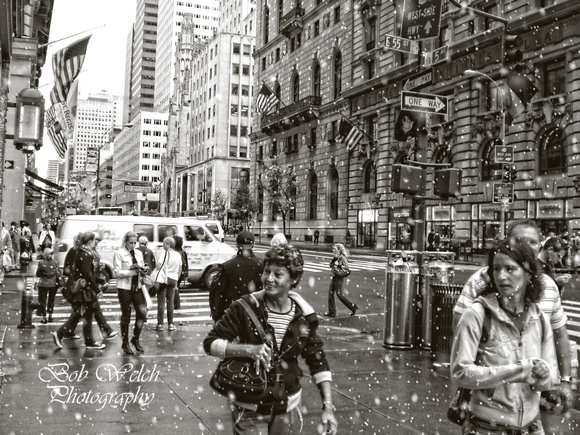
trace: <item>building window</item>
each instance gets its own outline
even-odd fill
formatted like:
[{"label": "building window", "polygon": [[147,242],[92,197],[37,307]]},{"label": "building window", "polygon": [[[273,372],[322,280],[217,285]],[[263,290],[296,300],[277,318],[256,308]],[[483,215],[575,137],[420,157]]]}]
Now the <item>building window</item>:
[{"label": "building window", "polygon": [[311,128],[310,133],[310,147],[314,148],[316,147],[317,139],[317,129],[315,128]]},{"label": "building window", "polygon": [[269,41],[269,30],[270,12],[268,7],[265,7],[264,12],[264,44],[267,44]]},{"label": "building window", "polygon": [[280,33],[282,19],[283,17],[283,7],[284,1],[282,0],[278,0],[278,33]]},{"label": "building window", "polygon": [[320,63],[316,62],[313,69],[313,95],[319,97],[321,94],[321,70]]},{"label": "building window", "polygon": [[338,202],[339,180],[338,172],[336,168],[332,168],[329,172],[328,176],[327,185],[327,201],[326,206],[328,213],[328,217],[331,219],[338,219]]},{"label": "building window", "polygon": [[240,126],[240,136],[243,137],[247,137],[248,135],[248,127],[246,126]]},{"label": "building window", "polygon": [[366,163],[364,170],[364,178],[363,193],[371,193],[376,192],[376,169],[374,161],[370,160]]},{"label": "building window", "polygon": [[230,136],[235,136],[236,138],[238,134],[238,130],[237,125],[231,125],[230,128]]},{"label": "building window", "polygon": [[299,90],[300,82],[298,73],[295,73],[292,82],[292,102],[298,102],[299,100]]},{"label": "building window", "polygon": [[233,53],[236,54],[240,54],[240,44],[233,44]]},{"label": "building window", "polygon": [[340,10],[340,6],[336,6],[334,10],[334,23],[337,24],[340,22],[341,16]]},{"label": "building window", "polygon": [[240,68],[238,64],[234,64],[233,67],[233,74],[235,75],[239,75],[240,73]]},{"label": "building window", "polygon": [[238,106],[236,105],[231,105],[231,115],[237,116],[238,114]]},{"label": "building window", "polygon": [[307,207],[308,213],[307,219],[313,220],[316,219],[318,190],[318,186],[317,177],[315,173],[311,171],[308,184],[308,193],[307,200],[308,198],[308,203]]},{"label": "building window", "polygon": [[374,49],[376,45],[376,18],[372,18],[367,20],[366,19],[365,28],[365,32],[366,52]]},{"label": "building window", "polygon": [[239,89],[239,85],[237,84],[232,84],[232,89],[231,94],[234,95],[238,95]]},{"label": "building window", "polygon": [[314,37],[315,37],[319,36],[320,32],[320,21],[318,20],[314,22],[314,32],[313,30]]},{"label": "building window", "polygon": [[546,98],[554,95],[563,94],[566,92],[566,80],[565,59],[561,57],[545,63],[543,65],[543,74],[544,78],[543,83],[545,84],[544,95]]},{"label": "building window", "polygon": [[242,96],[249,96],[249,86],[247,85],[242,85],[242,88],[241,92]]},{"label": "building window", "polygon": [[274,87],[273,91],[277,98],[275,108],[275,109],[277,112],[280,108],[280,103],[281,99],[280,98],[281,92],[281,88],[279,83],[277,81],[274,86]]},{"label": "building window", "polygon": [[365,62],[366,66],[366,70],[365,74],[367,79],[371,79],[375,77],[376,69],[376,61],[374,58],[370,58]]},{"label": "building window", "polygon": [[537,137],[539,138],[538,143],[539,175],[562,174],[567,172],[566,157],[566,152],[564,144],[564,140],[565,136],[563,130],[554,125],[544,127],[544,132],[540,131]]},{"label": "building window", "polygon": [[240,115],[243,117],[247,117],[249,115],[249,111],[248,106],[242,105],[241,108]]},{"label": "building window", "polygon": [[481,163],[481,176],[483,181],[502,180],[503,163],[495,163],[495,146],[501,146],[501,140],[498,138],[491,138],[484,141],[482,148]]},{"label": "building window", "polygon": [[340,51],[337,51],[334,56],[333,69],[333,99],[337,99],[341,96],[342,90],[342,56]]}]

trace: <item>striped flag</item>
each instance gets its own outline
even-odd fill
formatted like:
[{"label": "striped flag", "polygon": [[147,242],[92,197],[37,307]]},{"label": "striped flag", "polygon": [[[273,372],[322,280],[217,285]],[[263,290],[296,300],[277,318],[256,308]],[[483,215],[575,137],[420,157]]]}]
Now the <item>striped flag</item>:
[{"label": "striped flag", "polygon": [[257,97],[256,105],[256,109],[258,113],[266,114],[274,108],[274,106],[278,103],[279,99],[270,89],[266,84],[263,84],[259,93]]},{"label": "striped flag", "polygon": [[67,140],[63,133],[59,123],[58,122],[55,111],[55,107],[51,106],[46,112],[45,117],[45,124],[47,128],[47,133],[55,148],[60,158],[64,158],[67,148]]},{"label": "striped flag", "polygon": [[518,73],[516,74],[510,74],[506,83],[507,89],[503,88],[505,104],[504,110],[506,110],[506,124],[511,125],[519,115],[525,112],[528,104],[537,92],[538,90],[534,84],[522,73]]},{"label": "striped flag", "polygon": [[351,151],[356,147],[363,138],[364,134],[359,128],[355,126],[349,121],[345,119],[341,119],[339,130],[339,134],[344,142],[347,149]]},{"label": "striped flag", "polygon": [[53,69],[55,84],[50,94],[51,103],[54,105],[60,102],[66,103],[69,91],[72,84],[80,72],[86,53],[89,40],[91,36],[90,35],[64,48],[53,55]]}]

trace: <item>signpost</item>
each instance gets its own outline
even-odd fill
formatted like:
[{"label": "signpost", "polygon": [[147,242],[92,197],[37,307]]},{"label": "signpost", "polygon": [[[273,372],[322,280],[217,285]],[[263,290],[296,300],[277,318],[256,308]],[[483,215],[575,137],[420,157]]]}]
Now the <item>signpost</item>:
[{"label": "signpost", "polygon": [[408,91],[401,91],[401,110],[407,110],[425,112],[429,112],[446,115],[448,110],[448,97],[438,95],[423,93]]},{"label": "signpost", "polygon": [[514,183],[493,183],[493,203],[514,203]]},{"label": "signpost", "polygon": [[447,59],[448,55],[448,45],[445,45],[431,52],[422,54],[422,66],[426,67],[430,66],[439,62]]},{"label": "signpost", "polygon": [[429,71],[423,72],[419,75],[415,77],[407,79],[404,83],[402,89],[405,90],[411,90],[419,88],[428,85],[432,84],[433,80],[433,71],[431,68]]},{"label": "signpost", "polygon": [[124,181],[124,192],[150,193],[152,192],[152,183],[145,181]]},{"label": "signpost", "polygon": [[405,0],[403,9],[402,36],[409,39],[421,39],[434,38],[439,36],[440,28],[440,22],[442,6],[442,0]]},{"label": "signpost", "polygon": [[495,146],[495,163],[513,163],[514,159],[514,146],[508,145],[503,146]]},{"label": "signpost", "polygon": [[403,38],[398,37],[390,35],[386,35],[385,42],[385,47],[389,49],[414,54],[418,54],[419,50],[419,46],[417,42],[409,39]]}]

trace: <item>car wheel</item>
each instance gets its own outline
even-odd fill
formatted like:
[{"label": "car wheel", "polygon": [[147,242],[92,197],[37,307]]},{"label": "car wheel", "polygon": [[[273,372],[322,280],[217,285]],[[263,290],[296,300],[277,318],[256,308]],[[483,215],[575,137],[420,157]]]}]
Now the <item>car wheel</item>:
[{"label": "car wheel", "polygon": [[204,285],[206,289],[210,288],[212,283],[215,276],[219,271],[220,270],[219,266],[214,265],[207,269],[204,275],[203,280]]}]

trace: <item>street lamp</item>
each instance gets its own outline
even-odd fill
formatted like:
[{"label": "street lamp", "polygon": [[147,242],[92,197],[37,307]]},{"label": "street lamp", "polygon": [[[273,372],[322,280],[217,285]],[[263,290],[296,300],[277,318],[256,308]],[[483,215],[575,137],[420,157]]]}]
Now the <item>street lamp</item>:
[{"label": "street lamp", "polygon": [[16,115],[14,133],[14,144],[17,149],[21,150],[26,154],[31,154],[35,150],[39,150],[43,142],[44,108],[44,99],[41,93],[36,89],[35,88],[23,89],[16,97]]},{"label": "street lamp", "polygon": [[[506,117],[503,94],[500,87],[497,82],[488,75],[476,70],[468,69],[463,72],[467,75],[479,75],[484,77],[491,81],[495,85],[497,89],[498,97],[500,105],[501,117],[501,131],[500,138],[502,146],[505,146],[505,137]],[[509,209],[508,201],[506,198],[502,203],[500,215],[500,230],[499,235],[502,240],[505,236],[505,214]]]}]

